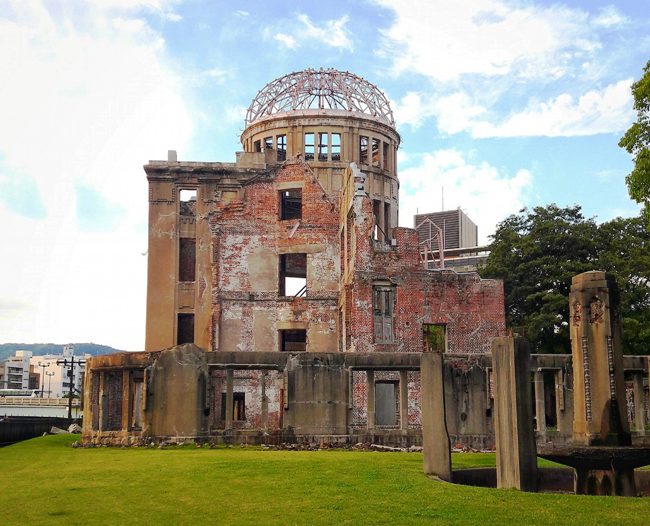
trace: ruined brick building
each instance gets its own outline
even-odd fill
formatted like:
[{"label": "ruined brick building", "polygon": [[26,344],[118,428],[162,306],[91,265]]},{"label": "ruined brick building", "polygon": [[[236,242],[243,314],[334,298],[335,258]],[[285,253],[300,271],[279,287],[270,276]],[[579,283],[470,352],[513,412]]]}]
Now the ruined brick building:
[{"label": "ruined brick building", "polygon": [[[503,283],[449,270],[429,270],[422,259],[415,229],[398,227],[399,183],[396,159],[400,141],[388,100],[376,86],[353,74],[332,70],[305,70],[277,79],[263,88],[250,104],[235,163],[178,161],[173,151],[166,161],[151,161],[144,167],[149,185],[149,231],[147,315],[145,352],[92,358],[86,392],[85,437],[90,440],[129,440],[173,435],[219,437],[335,437],[339,440],[356,440],[362,435],[416,443],[420,427],[419,355],[432,349],[447,354],[450,434],[478,437],[479,442],[490,440],[490,394],[483,354],[489,351],[491,338],[505,334]],[[166,351],[162,350],[184,344],[195,344]]]}]

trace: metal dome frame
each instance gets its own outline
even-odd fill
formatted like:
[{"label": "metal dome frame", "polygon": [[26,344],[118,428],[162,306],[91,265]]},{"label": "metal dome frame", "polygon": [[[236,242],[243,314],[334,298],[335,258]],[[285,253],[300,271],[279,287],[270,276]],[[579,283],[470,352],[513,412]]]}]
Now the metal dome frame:
[{"label": "metal dome frame", "polygon": [[377,86],[354,74],[333,69],[324,69],[319,70],[309,69],[288,74],[269,83],[256,94],[247,111],[245,121],[246,126],[264,118],[279,113],[312,109],[331,110],[341,110],[369,115],[394,127],[395,123],[392,110],[386,96]]}]

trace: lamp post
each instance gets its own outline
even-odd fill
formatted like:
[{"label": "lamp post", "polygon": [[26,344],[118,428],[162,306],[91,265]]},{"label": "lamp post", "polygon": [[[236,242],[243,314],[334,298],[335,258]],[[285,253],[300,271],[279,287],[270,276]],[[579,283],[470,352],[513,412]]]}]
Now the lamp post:
[{"label": "lamp post", "polygon": [[45,368],[49,367],[50,363],[41,362],[39,361],[37,366],[42,368],[41,379],[42,379],[41,386],[41,398],[43,398],[45,374]]},{"label": "lamp post", "polygon": [[48,399],[52,398],[51,397],[51,385],[52,375],[53,377],[56,373],[53,371],[49,371],[45,373],[48,377]]}]

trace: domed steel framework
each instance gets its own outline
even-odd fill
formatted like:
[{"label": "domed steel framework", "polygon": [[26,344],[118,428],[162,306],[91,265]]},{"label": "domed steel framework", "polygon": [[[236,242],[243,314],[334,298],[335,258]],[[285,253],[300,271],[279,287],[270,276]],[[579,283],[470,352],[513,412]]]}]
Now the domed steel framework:
[{"label": "domed steel framework", "polygon": [[394,127],[395,123],[388,99],[375,85],[354,74],[333,69],[319,70],[308,69],[286,75],[271,82],[261,89],[253,100],[246,114],[246,126],[265,117],[279,113],[297,110],[320,109],[342,110],[370,115]]}]

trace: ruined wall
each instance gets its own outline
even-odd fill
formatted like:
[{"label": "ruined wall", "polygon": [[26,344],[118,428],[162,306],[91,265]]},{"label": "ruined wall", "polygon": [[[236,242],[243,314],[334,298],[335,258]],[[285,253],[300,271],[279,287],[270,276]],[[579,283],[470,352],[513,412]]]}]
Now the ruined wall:
[{"label": "ruined wall", "polygon": [[[279,330],[294,329],[307,329],[307,351],[332,351],[337,349],[337,319],[338,281],[340,272],[338,236],[338,211],[314,176],[308,165],[301,162],[289,162],[277,170],[273,179],[259,180],[245,186],[242,197],[216,209],[210,216],[213,252],[213,321],[215,325],[214,348],[221,351],[279,351]],[[283,296],[279,290],[279,258],[281,254],[306,254],[307,268],[307,291],[304,297]],[[298,219],[280,220],[280,190],[300,189],[302,198],[302,217]]]},{"label": "ruined wall", "polygon": [[[347,346],[355,351],[423,352],[422,324],[441,324],[446,326],[446,353],[489,353],[490,338],[505,334],[505,322],[503,284],[496,280],[483,280],[475,273],[457,273],[451,270],[431,271],[423,269],[420,262],[416,230],[396,227],[392,234],[396,242],[394,246],[381,246],[372,240],[372,209],[369,199],[356,197],[354,205],[354,278],[346,286],[350,339]],[[394,289],[393,343],[376,343],[373,313],[373,286],[390,286]]]}]

